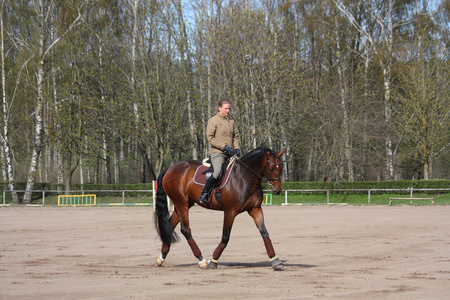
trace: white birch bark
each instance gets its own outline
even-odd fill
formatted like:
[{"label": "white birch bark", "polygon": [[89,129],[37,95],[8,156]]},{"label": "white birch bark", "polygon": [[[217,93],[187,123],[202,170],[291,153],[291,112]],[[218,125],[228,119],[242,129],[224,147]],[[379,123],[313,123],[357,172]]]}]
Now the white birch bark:
[{"label": "white birch bark", "polygon": [[114,173],[114,182],[115,184],[119,184],[120,182],[120,168],[119,166],[120,156],[118,152],[120,150],[116,148],[118,147],[114,147],[113,161]]},{"label": "white birch bark", "polygon": [[109,160],[108,155],[108,144],[106,139],[106,135],[104,132],[102,135],[102,164],[105,183],[110,183],[110,176],[108,160]]},{"label": "white birch bark", "polygon": [[385,100],[385,111],[386,133],[386,160],[387,180],[394,180],[394,166],[393,161],[394,155],[392,147],[392,111],[390,99],[391,95],[392,59],[393,35],[392,11],[393,9],[393,0],[388,0],[388,12],[387,16],[388,26],[385,39],[388,52],[388,61],[386,65],[383,69],[385,93],[384,102]]},{"label": "white birch bark", "polygon": [[255,103],[256,101],[254,84],[253,73],[253,68],[252,66],[250,67],[251,73],[250,77],[251,83],[251,88],[250,115],[251,113],[250,121],[251,139],[253,148],[257,148],[256,133],[256,120]]},{"label": "white birch bark", "polygon": [[[366,110],[364,113],[363,122],[364,126],[363,127],[363,160],[361,172],[361,179],[362,181],[366,180],[367,172],[367,165],[368,157],[367,152],[368,142],[369,138],[366,130],[368,125],[368,116]],[[369,103],[369,60],[370,62],[369,54],[369,50],[366,46],[365,52],[364,73],[364,95],[365,107],[368,107]]]},{"label": "white birch bark", "polygon": [[[59,132],[61,127],[59,114],[58,103],[57,93],[56,76],[56,72],[53,60],[52,60],[51,64],[52,74],[51,72],[52,84],[52,91],[54,110],[54,128],[55,132]],[[57,183],[58,185],[63,183],[63,170],[61,154],[60,146],[60,142],[57,133],[55,136],[54,154]],[[55,35],[56,30],[55,29],[54,20],[51,27],[51,40],[55,40],[56,36]]]},{"label": "white birch bark", "polygon": [[42,148],[42,112],[44,99],[43,96],[44,64],[44,23],[45,21],[44,4],[39,0],[39,6],[35,8],[39,18],[38,56],[39,58],[37,74],[37,101],[34,115],[35,119],[34,138],[33,146],[26,187],[26,191],[22,202],[26,204],[31,202],[32,192],[36,178],[36,174],[39,156]]},{"label": "white birch bark", "polygon": [[8,188],[12,195],[13,203],[19,203],[19,199],[17,194],[15,190],[15,185],[11,155],[11,150],[9,146],[9,111],[8,109],[10,105],[7,99],[6,92],[6,87],[5,60],[4,32],[3,14],[3,10],[4,0],[2,0],[1,4],[0,13],[0,35],[1,69],[2,90],[3,128],[1,137],[2,139],[2,147],[3,145],[2,153],[4,157],[4,166],[5,164],[4,172],[7,177],[8,183]]},{"label": "white birch bark", "polygon": [[[105,129],[102,129],[103,133],[102,134],[102,156],[103,162],[102,162],[104,178],[106,183],[110,183],[110,177],[108,161],[108,145],[105,132],[104,133]],[[99,80],[100,92],[100,102],[102,107],[106,106],[105,99],[105,95],[103,85],[103,41],[102,36],[98,36],[99,42],[99,60],[100,76]]]},{"label": "white birch bark", "polygon": [[339,95],[343,118],[343,129],[344,147],[344,151],[347,164],[347,173],[349,181],[354,181],[353,167],[353,163],[351,151],[351,146],[349,125],[348,108],[346,97],[346,89],[342,59],[341,52],[339,35],[337,30],[338,26],[337,18],[336,15],[334,19],[336,27],[335,32],[336,54],[336,59],[337,69],[339,84]]},{"label": "white birch bark", "polygon": [[136,88],[135,84],[136,68],[136,46],[138,34],[138,14],[139,0],[135,0],[133,7],[133,29],[132,33],[131,56],[132,65],[131,72],[131,87],[133,99],[133,109],[135,116],[135,124],[137,128],[139,125],[139,109],[137,101]]},{"label": "white birch bark", "polygon": [[7,182],[8,180],[6,172],[6,171],[5,154],[4,149],[2,146],[0,149],[0,157],[2,164],[2,176],[3,182]]}]

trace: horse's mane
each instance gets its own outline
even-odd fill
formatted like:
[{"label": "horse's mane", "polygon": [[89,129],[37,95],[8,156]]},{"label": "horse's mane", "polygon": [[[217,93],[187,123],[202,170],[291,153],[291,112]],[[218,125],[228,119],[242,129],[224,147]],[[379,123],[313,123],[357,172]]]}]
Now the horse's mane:
[{"label": "horse's mane", "polygon": [[262,146],[260,146],[256,148],[244,155],[241,159],[244,160],[248,159],[252,157],[256,156],[261,153],[269,152],[274,155],[276,154],[274,151],[269,148]]}]

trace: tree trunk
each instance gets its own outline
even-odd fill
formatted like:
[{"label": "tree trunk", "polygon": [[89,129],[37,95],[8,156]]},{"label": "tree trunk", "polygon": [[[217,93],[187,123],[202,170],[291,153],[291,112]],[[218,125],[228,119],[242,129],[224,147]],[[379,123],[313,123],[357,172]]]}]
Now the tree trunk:
[{"label": "tree trunk", "polygon": [[136,47],[138,32],[138,14],[139,0],[135,0],[133,7],[133,29],[132,33],[131,54],[131,60],[132,64],[131,73],[131,86],[133,101],[133,109],[135,116],[135,124],[137,128],[139,125],[139,111],[136,93],[135,81],[136,71]]},{"label": "tree trunk", "polygon": [[4,160],[5,168],[8,181],[8,188],[12,194],[13,204],[19,204],[19,198],[17,194],[15,185],[11,155],[11,150],[9,144],[9,131],[8,127],[9,123],[8,118],[9,114],[8,109],[9,105],[6,94],[6,85],[5,62],[4,55],[5,55],[3,20],[3,8],[4,0],[1,4],[0,15],[0,36],[1,67],[2,93],[3,123],[2,144],[3,148]]},{"label": "tree trunk", "polygon": [[110,157],[109,153],[110,153],[107,140],[106,139],[106,135],[104,132],[102,135],[102,141],[103,147],[102,152],[103,166],[103,170],[105,182],[106,184],[110,184],[111,182],[110,161]]},{"label": "tree trunk", "polygon": [[[343,117],[343,129],[344,147],[344,151],[347,164],[348,180],[350,181],[354,181],[353,168],[353,163],[351,151],[351,146],[349,124],[348,109],[346,99],[346,88],[345,84],[344,71],[342,65],[343,64],[341,55],[340,42],[338,31],[338,25],[337,18],[335,15],[335,24],[336,26],[335,31],[336,53],[336,60],[339,84],[339,93],[341,106]],[[341,178],[343,178],[343,174],[341,174]]]},{"label": "tree trunk", "polygon": [[368,145],[368,140],[369,140],[367,132],[368,124],[368,117],[367,113],[366,108],[369,104],[369,51],[366,47],[365,52],[366,52],[364,70],[364,106],[363,127],[363,131],[362,133],[363,137],[362,144],[363,152],[361,174],[361,178],[360,180],[364,181],[367,179],[368,157],[367,153]]},{"label": "tree trunk", "polygon": [[384,82],[385,94],[384,98],[385,104],[385,111],[386,133],[386,154],[387,180],[394,180],[394,166],[393,161],[394,155],[392,147],[392,117],[391,98],[390,100],[391,92],[392,60],[393,34],[393,25],[392,21],[393,5],[393,0],[389,0],[389,5],[387,19],[388,17],[387,36],[387,50],[388,60],[387,64],[383,70]]},{"label": "tree trunk", "polygon": [[42,147],[42,112],[44,100],[43,92],[44,76],[44,23],[44,8],[42,5],[39,9],[41,14],[40,19],[41,21],[39,25],[40,29],[38,43],[39,62],[38,65],[37,88],[37,99],[35,111],[35,117],[34,140],[26,187],[25,193],[22,203],[27,204],[31,202],[32,192],[35,183],[36,177],[36,173],[40,155]]}]

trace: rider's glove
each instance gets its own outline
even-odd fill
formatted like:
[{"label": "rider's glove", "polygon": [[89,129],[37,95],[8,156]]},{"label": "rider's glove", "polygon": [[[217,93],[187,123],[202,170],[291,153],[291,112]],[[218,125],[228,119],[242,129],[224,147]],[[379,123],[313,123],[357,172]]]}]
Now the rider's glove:
[{"label": "rider's glove", "polygon": [[241,155],[241,153],[240,149],[235,149],[236,155],[238,157],[242,156]]},{"label": "rider's glove", "polygon": [[227,154],[231,154],[231,152],[232,152],[230,147],[227,145],[226,144],[224,149]]}]

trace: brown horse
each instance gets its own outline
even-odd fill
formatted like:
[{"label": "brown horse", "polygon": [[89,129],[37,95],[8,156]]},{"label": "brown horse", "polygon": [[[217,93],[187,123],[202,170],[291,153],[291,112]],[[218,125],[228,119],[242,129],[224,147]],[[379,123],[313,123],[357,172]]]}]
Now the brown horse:
[{"label": "brown horse", "polygon": [[[272,266],[274,270],[284,270],[282,262],[276,255],[264,223],[264,218],[261,206],[263,199],[263,191],[261,183],[264,177],[268,181],[274,194],[278,194],[282,191],[281,182],[281,177],[283,166],[280,158],[286,150],[277,153],[267,148],[259,147],[248,153],[240,159],[236,160],[231,170],[226,184],[221,187],[221,202],[213,195],[209,202],[208,209],[223,210],[224,214],[222,237],[221,241],[215,250],[210,260],[207,263],[192,236],[189,221],[189,210],[195,203],[199,204],[199,199],[203,186],[194,181],[194,175],[201,162],[193,160],[181,161],[173,165],[159,174],[157,184],[155,223],[158,233],[163,243],[161,250],[161,254],[157,259],[157,264],[161,266],[166,258],[172,243],[179,240],[174,230],[178,223],[181,222],[181,231],[190,246],[194,256],[198,258],[200,268],[216,269],[219,258],[226,247],[230,238],[231,229],[236,215],[246,211],[253,219],[261,235]],[[169,217],[167,200],[166,195],[170,198],[174,206],[174,213]]]}]

